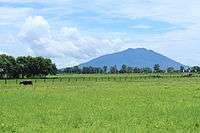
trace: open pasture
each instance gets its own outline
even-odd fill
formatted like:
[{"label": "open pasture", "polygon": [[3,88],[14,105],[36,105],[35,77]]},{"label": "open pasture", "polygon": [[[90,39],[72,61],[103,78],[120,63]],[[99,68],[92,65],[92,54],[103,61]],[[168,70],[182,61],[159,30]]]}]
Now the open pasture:
[{"label": "open pasture", "polygon": [[88,81],[86,77],[83,81],[78,75],[79,79],[72,78],[69,83],[68,78],[60,80],[61,79],[51,79],[44,81],[44,79],[33,80],[33,86],[22,86],[18,85],[19,80],[8,80],[6,85],[3,79],[0,82],[0,132],[17,132],[21,133],[32,132],[81,132],[94,133],[111,132],[115,133],[130,132],[194,132],[200,132],[200,78],[196,77],[184,78],[136,78],[136,79],[129,77],[128,79],[122,78],[112,78],[113,80],[102,79],[94,76]]}]

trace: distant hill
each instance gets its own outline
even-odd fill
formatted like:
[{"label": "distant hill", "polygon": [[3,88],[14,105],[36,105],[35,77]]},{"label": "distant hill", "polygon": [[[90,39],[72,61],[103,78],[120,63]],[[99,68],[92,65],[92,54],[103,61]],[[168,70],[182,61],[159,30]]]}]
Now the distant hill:
[{"label": "distant hill", "polygon": [[134,49],[130,48],[126,50],[121,52],[105,55],[97,58],[85,63],[79,65],[82,67],[86,67],[90,66],[97,67],[110,66],[117,65],[118,68],[121,68],[122,65],[125,64],[132,67],[137,67],[142,68],[146,67],[153,68],[154,65],[159,63],[162,69],[166,69],[169,67],[174,67],[175,69],[179,69],[181,65],[182,66],[186,66],[173,60],[165,56],[155,52],[151,50],[148,50],[144,48],[140,48]]}]

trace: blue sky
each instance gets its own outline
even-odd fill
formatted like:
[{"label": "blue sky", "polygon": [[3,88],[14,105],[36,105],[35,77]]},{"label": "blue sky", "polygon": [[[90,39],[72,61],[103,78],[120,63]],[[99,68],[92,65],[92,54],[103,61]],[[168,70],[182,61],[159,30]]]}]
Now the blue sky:
[{"label": "blue sky", "polygon": [[45,56],[50,58],[60,67],[76,65],[104,54],[120,51],[129,48],[134,48],[143,47],[156,51],[187,65],[200,65],[200,49],[199,45],[200,23],[200,1],[194,0],[176,0],[178,1],[170,0],[93,0],[92,2],[89,0],[9,0],[0,0],[0,53],[4,53],[15,56],[27,55],[38,56]]}]

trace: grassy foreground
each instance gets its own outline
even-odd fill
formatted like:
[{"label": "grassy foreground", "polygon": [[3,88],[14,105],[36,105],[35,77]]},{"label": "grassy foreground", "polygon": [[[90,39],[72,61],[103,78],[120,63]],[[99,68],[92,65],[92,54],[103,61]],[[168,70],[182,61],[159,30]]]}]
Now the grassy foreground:
[{"label": "grassy foreground", "polygon": [[200,132],[200,78],[178,78],[176,79],[151,79],[132,82],[125,81],[121,82],[116,82],[112,81],[108,82],[103,81],[99,82],[89,81],[72,82],[58,81],[53,83],[49,82],[37,82],[31,87],[18,86],[14,81],[7,84],[0,83],[0,132],[17,132],[21,133],[42,132],[54,133],[56,132],[105,133],[111,132],[114,133],[131,133],[135,132],[139,133],[148,132]]}]

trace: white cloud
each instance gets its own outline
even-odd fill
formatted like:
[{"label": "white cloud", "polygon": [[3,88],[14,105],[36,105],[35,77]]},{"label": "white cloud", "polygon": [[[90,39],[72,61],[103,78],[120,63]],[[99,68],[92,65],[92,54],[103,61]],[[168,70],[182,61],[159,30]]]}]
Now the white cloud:
[{"label": "white cloud", "polygon": [[0,51],[0,54],[8,54],[6,52]]},{"label": "white cloud", "polygon": [[129,28],[136,29],[148,29],[153,28],[151,26],[147,25],[134,25]]},{"label": "white cloud", "polygon": [[[130,47],[146,47],[162,53],[177,60],[190,65],[199,64],[200,51],[199,47],[200,21],[200,1],[196,0],[186,1],[188,0],[106,0],[96,0],[92,1],[86,0],[83,3],[78,0],[60,0],[56,1],[50,0],[0,0],[0,2],[4,2],[13,4],[18,3],[22,4],[25,3],[45,4],[41,9],[35,9],[29,5],[29,7],[24,6],[20,7],[0,7],[0,26],[6,29],[5,31],[8,32],[9,36],[6,38],[7,34],[0,34],[0,46],[6,50],[10,48],[11,53],[16,50],[18,54],[21,52],[21,48],[29,50],[22,52],[29,54],[47,56],[53,58],[60,66],[77,64],[98,56]],[[85,12],[96,13],[97,15],[87,17],[87,14],[84,14],[86,19],[94,19],[94,17],[101,22],[103,17],[111,19],[116,18],[120,19],[126,18],[130,19],[141,18],[147,18],[151,20],[156,20],[169,23],[173,25],[177,25],[185,29],[166,32],[161,34],[139,35],[130,36],[128,33],[124,33],[120,32],[117,36],[116,33],[98,33],[98,31],[93,31],[97,33],[94,33],[87,32],[79,28],[87,29],[89,27],[80,27],[81,22],[73,24],[67,23],[62,23],[71,19],[77,12],[80,13]],[[4,26],[13,27],[11,26],[21,27],[25,18],[27,18],[25,23],[22,27],[19,34],[19,38],[21,42],[18,42],[18,38],[15,37],[15,33],[10,31],[14,29],[8,29]],[[136,29],[146,29],[150,28],[149,26],[140,24],[129,28]],[[27,17],[34,15],[40,15],[35,17]],[[14,38],[10,37],[11,33]],[[74,26],[66,26],[68,25],[76,25]],[[45,19],[40,16],[45,16]],[[194,59],[193,57],[199,57]]]},{"label": "white cloud", "polygon": [[27,18],[24,25],[23,25],[19,34],[19,36],[26,40],[28,43],[28,41],[37,40],[39,38],[49,38],[50,31],[50,27],[48,23],[43,17],[39,16],[31,17],[31,16]]},{"label": "white cloud", "polygon": [[17,9],[19,8],[14,8],[0,7],[0,26],[11,25],[19,26],[19,23],[22,22],[23,22],[24,18],[25,18],[32,13],[33,10],[29,8],[23,8]]},{"label": "white cloud", "polygon": [[75,27],[63,27],[60,31],[56,32],[56,35],[51,29],[48,23],[43,17],[39,16],[34,16],[36,17],[28,17],[26,20],[19,33],[19,38],[24,44],[29,46],[33,54],[37,56],[43,56],[50,57],[56,61],[60,62],[59,66],[68,65],[77,65],[82,62],[98,56],[112,51],[112,52],[120,48],[122,46],[117,44],[121,43],[123,42],[119,39],[109,38],[103,38],[97,37],[90,35],[85,35],[79,30]]},{"label": "white cloud", "polygon": [[[194,29],[196,26],[184,30],[169,32],[164,34],[148,36],[144,38],[144,36],[133,38],[127,37],[129,36],[124,37],[110,34],[105,34],[105,36],[92,35],[86,32],[82,31],[76,27],[64,27],[57,31],[51,29],[51,27],[47,21],[41,16],[37,16],[33,17],[28,17],[26,20],[19,33],[19,37],[21,41],[25,45],[27,45],[31,48],[26,52],[38,56],[44,56],[52,58],[56,62],[59,67],[78,65],[79,63],[87,61],[91,59],[105,54],[110,53],[131,47],[134,48],[140,47],[144,47],[155,50],[175,59],[182,62],[187,64],[187,62],[192,63],[200,61],[198,60],[191,60],[191,57],[184,58],[180,58],[179,55],[183,55],[185,52],[189,52],[189,50],[196,50],[196,54],[199,49],[195,49],[196,43],[190,45],[194,47],[186,49],[183,47],[188,47],[187,44],[192,42],[186,40],[186,44],[181,42],[185,40],[183,39],[189,40],[194,39],[195,35],[200,32]],[[183,50],[183,53],[177,53],[177,49]],[[175,46],[171,43],[176,43],[176,46]],[[186,34],[188,38],[184,38]],[[198,56],[195,54],[191,54],[196,56]]]},{"label": "white cloud", "polygon": [[[97,0],[91,4],[95,4],[96,5],[92,6],[92,10],[96,10],[101,13],[108,17],[108,16],[113,17],[119,17],[138,18],[149,17],[160,20],[164,20],[170,22],[193,22],[198,19],[199,21],[200,14],[199,16],[200,6],[200,1],[196,0],[192,0],[189,2],[186,0],[176,0],[178,1],[170,0],[164,0],[166,1],[160,0],[111,0]],[[84,6],[87,7],[87,5]]]},{"label": "white cloud", "polygon": [[72,0],[55,0],[57,1],[53,0],[0,0],[0,2],[11,4],[17,4],[15,3],[22,4],[32,3],[39,4],[46,4],[51,5],[49,4],[53,5],[57,5],[61,4],[59,5],[65,4],[71,1]]},{"label": "white cloud", "polygon": [[53,0],[0,0],[0,2],[14,3],[28,3],[33,2],[40,3],[47,2],[45,3],[50,2]]},{"label": "white cloud", "polygon": [[[21,30],[18,35],[21,41],[22,42],[26,45],[29,45],[35,55],[51,57],[60,57],[64,56],[64,51],[65,47],[61,47],[59,46],[63,43],[59,44],[60,42],[56,40],[53,39],[52,34],[50,27],[48,23],[43,17],[39,16],[34,16],[36,17],[28,17],[25,22],[26,23],[22,26]],[[72,49],[72,47],[69,48]]]}]

